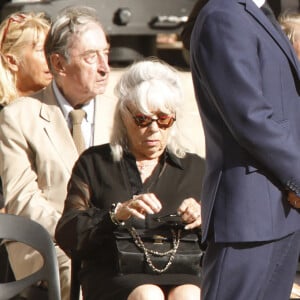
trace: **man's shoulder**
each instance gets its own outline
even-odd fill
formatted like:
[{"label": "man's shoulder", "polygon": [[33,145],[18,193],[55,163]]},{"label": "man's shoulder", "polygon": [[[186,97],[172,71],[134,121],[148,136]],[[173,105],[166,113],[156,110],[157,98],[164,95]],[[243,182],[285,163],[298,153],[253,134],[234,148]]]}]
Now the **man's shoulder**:
[{"label": "man's shoulder", "polygon": [[53,99],[49,99],[50,97],[54,98],[49,94],[51,93],[50,88],[51,90],[50,86],[40,90],[28,96],[23,96],[16,99],[4,107],[3,110],[6,113],[16,112],[15,113],[22,111],[23,113],[26,112],[29,114],[35,110],[36,109],[40,110],[41,106],[49,104],[57,104],[55,100]]},{"label": "man's shoulder", "polygon": [[[198,19],[213,20],[217,23],[218,23],[218,18],[224,19],[226,20],[228,16],[229,16],[234,19],[240,19],[244,17],[242,15],[241,17],[241,12],[245,12],[245,8],[246,6],[245,2],[233,0],[228,0],[225,4],[224,0],[218,0],[214,1],[208,1],[208,2],[201,10],[198,15]],[[230,19],[226,21],[231,21]]]},{"label": "man's shoulder", "polygon": [[3,113],[7,113],[23,111],[21,112],[25,113],[31,111],[36,107],[40,107],[41,105],[41,101],[35,98],[30,96],[31,97],[25,96],[27,97],[21,97],[16,99],[7,105],[2,109]]},{"label": "man's shoulder", "polygon": [[[112,122],[116,107],[117,103],[117,98],[106,94],[104,94],[96,96],[95,101],[95,105],[96,117],[100,115],[103,122],[101,123],[104,125],[103,123],[104,121],[108,126]],[[98,122],[100,121],[99,119]]]},{"label": "man's shoulder", "polygon": [[107,104],[113,105],[112,106],[116,104],[117,100],[117,98],[109,94],[100,94],[102,95],[97,95],[95,98],[96,103],[100,103]]}]

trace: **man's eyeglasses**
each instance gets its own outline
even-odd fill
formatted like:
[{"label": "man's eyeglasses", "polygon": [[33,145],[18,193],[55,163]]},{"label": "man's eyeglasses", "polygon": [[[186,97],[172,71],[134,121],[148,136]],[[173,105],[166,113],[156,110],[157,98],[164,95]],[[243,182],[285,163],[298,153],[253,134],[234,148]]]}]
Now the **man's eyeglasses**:
[{"label": "man's eyeglasses", "polygon": [[15,14],[17,15],[10,16],[8,20],[5,28],[3,32],[1,43],[0,45],[2,50],[3,44],[4,42],[8,33],[11,23],[22,23],[26,21],[27,16],[23,14]]},{"label": "man's eyeglasses", "polygon": [[107,60],[108,58],[109,53],[109,49],[107,48],[103,50],[88,50],[78,56],[84,59],[83,60],[89,64],[94,64],[100,61]]},{"label": "man's eyeglasses", "polygon": [[129,111],[131,114],[137,126],[142,128],[150,126],[154,121],[156,122],[159,128],[165,129],[171,127],[176,119],[173,115],[163,114],[165,113],[160,113],[155,116],[158,118],[153,118],[149,116],[142,114],[138,114],[134,115],[133,113]]}]

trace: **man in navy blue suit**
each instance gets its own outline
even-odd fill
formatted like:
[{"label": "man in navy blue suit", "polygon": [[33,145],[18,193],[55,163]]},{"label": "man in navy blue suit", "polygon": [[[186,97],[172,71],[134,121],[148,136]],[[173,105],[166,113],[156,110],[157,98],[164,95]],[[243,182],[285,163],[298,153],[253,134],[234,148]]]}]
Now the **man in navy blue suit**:
[{"label": "man in navy blue suit", "polygon": [[300,243],[300,135],[300,73],[299,62],[288,40],[277,24],[273,24],[261,9],[265,0],[210,0],[201,10],[195,24],[191,40],[191,66],[195,90],[206,138],[206,174],[204,180],[202,199],[202,225],[203,239],[208,245],[203,267],[202,300],[285,300],[289,297],[298,262]]}]

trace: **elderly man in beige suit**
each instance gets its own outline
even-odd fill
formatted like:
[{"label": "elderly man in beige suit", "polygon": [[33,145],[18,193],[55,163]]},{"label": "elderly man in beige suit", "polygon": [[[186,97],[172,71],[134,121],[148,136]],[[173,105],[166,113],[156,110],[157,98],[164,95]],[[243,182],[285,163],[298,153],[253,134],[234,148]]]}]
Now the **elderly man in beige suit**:
[{"label": "elderly man in beige suit", "polygon": [[[83,111],[83,120],[80,126],[86,147],[93,145],[105,143],[109,141],[114,112],[115,100],[104,95],[109,73],[108,56],[109,47],[103,30],[93,9],[86,7],[71,7],[63,11],[53,23],[45,43],[45,51],[49,67],[53,73],[54,79],[48,87],[31,96],[18,99],[13,103],[2,110],[0,118],[0,175],[2,179],[7,213],[25,216],[42,224],[49,232],[53,236],[56,224],[62,213],[68,182],[72,168],[79,155],[72,136],[72,125],[69,113],[74,109]],[[10,263],[16,278],[20,278],[38,268],[41,263],[41,256],[23,244],[12,242],[7,245]],[[70,260],[57,246],[57,252],[60,270],[62,294],[64,300],[69,299],[70,277]]]}]

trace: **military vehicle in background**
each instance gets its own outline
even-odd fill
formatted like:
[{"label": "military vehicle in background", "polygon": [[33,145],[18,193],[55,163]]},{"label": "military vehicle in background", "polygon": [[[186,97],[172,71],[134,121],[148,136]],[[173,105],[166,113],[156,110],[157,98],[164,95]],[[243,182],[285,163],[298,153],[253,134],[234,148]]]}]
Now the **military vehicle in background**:
[{"label": "military vehicle in background", "polygon": [[[90,6],[96,8],[105,31],[108,35],[111,44],[110,65],[126,65],[136,59],[147,56],[165,56],[166,60],[170,60],[184,67],[185,63],[180,42],[176,41],[169,42],[168,36],[173,38],[180,33],[183,25],[186,21],[191,10],[197,0],[80,0],[12,0],[2,4],[0,15],[0,20],[11,13],[18,11],[45,11],[51,18],[56,16],[59,10],[67,6],[75,4],[80,4]],[[167,37],[159,44],[166,44],[159,49],[157,41],[160,36]],[[166,53],[170,51],[171,55]]]},{"label": "military vehicle in background", "polygon": [[[184,68],[188,68],[188,61],[179,38],[177,39],[188,16],[197,0],[80,0],[1,0],[0,9],[0,21],[8,15],[16,11],[43,11],[52,18],[56,16],[59,10],[67,6],[75,4],[80,4],[94,7],[97,11],[105,31],[108,35],[111,44],[110,63],[113,66],[123,66],[139,58],[149,56],[157,56],[176,66]],[[298,10],[300,0],[268,0],[276,15],[285,10]]]}]

